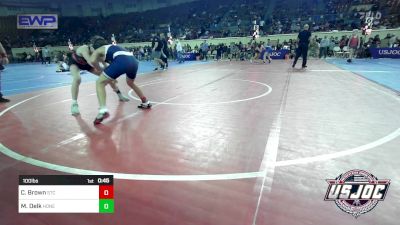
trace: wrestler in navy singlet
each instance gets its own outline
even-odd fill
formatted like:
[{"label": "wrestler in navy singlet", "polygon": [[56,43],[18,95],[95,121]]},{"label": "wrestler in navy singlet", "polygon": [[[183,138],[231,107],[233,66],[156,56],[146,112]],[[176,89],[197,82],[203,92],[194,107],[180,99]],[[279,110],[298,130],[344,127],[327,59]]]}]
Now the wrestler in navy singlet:
[{"label": "wrestler in navy singlet", "polygon": [[132,53],[122,47],[115,45],[105,45],[105,62],[111,64],[104,70],[104,74],[109,78],[114,80],[123,74],[126,74],[129,79],[135,79],[137,72],[139,63]]}]

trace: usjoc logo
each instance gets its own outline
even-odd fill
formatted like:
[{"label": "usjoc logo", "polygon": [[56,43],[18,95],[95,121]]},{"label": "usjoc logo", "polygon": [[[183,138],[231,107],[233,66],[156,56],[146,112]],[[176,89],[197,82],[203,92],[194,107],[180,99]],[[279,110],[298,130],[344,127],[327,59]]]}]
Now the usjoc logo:
[{"label": "usjoc logo", "polygon": [[184,54],[181,56],[185,59],[190,59],[191,57],[191,55],[189,54]]},{"label": "usjoc logo", "polygon": [[281,56],[281,52],[274,51],[271,53],[271,57],[272,56],[280,57]]},{"label": "usjoc logo", "polygon": [[400,55],[400,51],[399,49],[395,49],[391,50],[383,49],[385,50],[379,50],[379,55]]},{"label": "usjoc logo", "polygon": [[20,29],[58,29],[58,15],[56,14],[26,14],[22,15],[18,15],[17,18],[17,28]]},{"label": "usjoc logo", "polygon": [[352,170],[338,176],[336,179],[327,179],[329,186],[325,197],[325,201],[334,201],[341,210],[352,215],[356,218],[370,211],[377,206],[378,202],[384,200],[390,184],[390,180],[386,179],[379,179],[373,175],[363,170]]}]

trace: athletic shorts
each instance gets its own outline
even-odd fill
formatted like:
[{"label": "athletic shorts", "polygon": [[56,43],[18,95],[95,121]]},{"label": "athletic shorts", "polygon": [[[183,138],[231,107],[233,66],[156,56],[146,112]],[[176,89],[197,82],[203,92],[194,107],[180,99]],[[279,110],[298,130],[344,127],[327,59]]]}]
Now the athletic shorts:
[{"label": "athletic shorts", "polygon": [[155,59],[160,59],[161,57],[161,51],[153,51],[152,54],[152,58]]},{"label": "athletic shorts", "polygon": [[263,59],[265,54],[267,54],[267,52],[268,51],[264,50],[259,54],[259,59]]},{"label": "athletic shorts", "polygon": [[114,58],[114,59],[108,67],[104,70],[104,74],[110,79],[114,80],[116,79],[120,76],[124,74],[126,74],[129,79],[135,79],[138,70],[138,66],[139,62],[132,56],[129,56],[121,55]]}]

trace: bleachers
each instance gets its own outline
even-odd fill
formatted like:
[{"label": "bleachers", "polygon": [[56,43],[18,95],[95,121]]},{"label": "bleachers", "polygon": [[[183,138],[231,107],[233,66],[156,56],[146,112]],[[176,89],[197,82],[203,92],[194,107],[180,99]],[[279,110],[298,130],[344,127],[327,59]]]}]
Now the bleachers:
[{"label": "bleachers", "polygon": [[388,0],[358,0],[354,1],[346,0],[329,0],[325,1],[319,0],[308,1],[290,0],[269,1],[255,0],[202,0],[140,13],[120,14],[107,17],[64,17],[60,16],[59,29],[55,31],[26,31],[16,30],[15,25],[16,21],[15,17],[0,17],[0,21],[9,21],[4,24],[11,24],[7,31],[0,35],[0,40],[7,38],[13,47],[30,47],[34,40],[38,46],[49,45],[53,46],[64,45],[69,38],[76,45],[82,44],[88,41],[92,35],[100,35],[111,38],[111,34],[116,34],[117,42],[139,42],[148,41],[152,33],[167,32],[168,25],[170,25],[173,36],[188,40],[208,37],[221,38],[225,37],[246,36],[251,34],[253,20],[259,21],[264,20],[265,24],[261,31],[263,35],[281,34],[297,32],[304,23],[310,23],[312,31],[350,30],[361,27],[361,11],[371,9],[382,14],[382,18],[377,21],[376,28],[395,28],[400,27],[399,10],[393,10],[400,7],[398,1]]}]

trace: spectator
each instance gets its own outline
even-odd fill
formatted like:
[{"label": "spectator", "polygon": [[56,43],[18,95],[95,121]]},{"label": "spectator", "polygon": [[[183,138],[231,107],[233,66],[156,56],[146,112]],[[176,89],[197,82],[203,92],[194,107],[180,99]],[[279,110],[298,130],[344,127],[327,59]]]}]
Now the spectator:
[{"label": "spectator", "polygon": [[25,52],[26,57],[25,58],[24,57],[25,61],[29,62],[33,62],[34,58],[31,53],[27,54]]},{"label": "spectator", "polygon": [[373,48],[379,48],[381,44],[381,41],[379,35],[377,35],[373,38],[372,43]]},{"label": "spectator", "polygon": [[50,64],[51,63],[51,59],[49,49],[48,50],[47,46],[45,46],[42,51],[42,57],[41,55],[42,63],[42,64],[46,64],[46,63]]},{"label": "spectator", "polygon": [[216,60],[218,60],[222,59],[223,53],[223,44],[219,44],[221,45],[218,45],[217,49]]},{"label": "spectator", "polygon": [[396,42],[396,36],[392,34],[389,40],[389,47],[392,48],[393,48]]},{"label": "spectator", "polygon": [[357,51],[360,47],[361,40],[360,39],[358,35],[356,30],[354,30],[352,34],[352,36],[348,42],[349,54],[349,59],[346,61],[351,62],[352,62],[353,57],[354,57],[357,52]]},{"label": "spectator", "polygon": [[144,59],[145,57],[145,51],[143,47],[141,46],[139,49],[138,58],[140,61]]},{"label": "spectator", "polygon": [[330,41],[326,35],[325,35],[323,39],[321,40],[320,45],[320,49],[319,58],[325,57],[323,58],[326,59],[328,52],[328,48],[330,45]]},{"label": "spectator", "polygon": [[207,55],[209,50],[209,46],[206,40],[204,40],[200,47],[200,51],[201,57],[203,60],[207,61]]},{"label": "spectator", "polygon": [[312,57],[318,57],[318,55],[319,45],[317,41],[317,37],[315,35],[315,37],[311,39],[309,46],[310,48],[309,55]]},{"label": "spectator", "polygon": [[176,47],[177,55],[178,63],[182,63],[184,62],[183,53],[183,49],[179,39],[176,40],[177,44],[176,42]]},{"label": "spectator", "polygon": [[342,36],[341,41],[340,39],[339,46],[342,51],[343,51],[344,46],[347,46],[348,45],[348,41],[347,36]]},{"label": "spectator", "polygon": [[391,36],[392,35],[388,34],[387,35],[385,38],[381,40],[381,44],[380,47],[385,48],[389,48],[389,41],[391,37]]},{"label": "spectator", "polygon": [[57,70],[55,71],[58,72],[65,72],[69,71],[69,59],[66,53],[64,53],[62,54],[62,58],[61,60],[57,62],[58,66]]},{"label": "spectator", "polygon": [[[262,1],[235,0],[232,5],[224,1],[204,0],[186,3],[167,8],[162,8],[143,12],[104,17],[79,17],[60,20],[60,29],[50,33],[28,31],[12,37],[11,41],[14,47],[29,47],[33,37],[37,44],[43,46],[48,44],[55,46],[64,45],[67,37],[75,36],[74,44],[78,45],[83,44],[94,33],[110,37],[112,33],[116,33],[119,40],[130,42],[146,41],[151,33],[163,31],[163,27],[158,25],[166,24],[167,20],[171,25],[171,31],[174,35],[188,39],[193,39],[201,36],[207,38],[229,36],[233,34],[239,36],[245,36],[250,34],[250,26],[253,21],[260,26],[262,32],[272,34],[298,32],[300,28],[300,21],[312,21],[312,26],[315,31],[350,30],[358,26],[362,14],[353,8],[365,7],[364,11],[368,11],[375,7],[376,12],[385,12],[384,19],[375,19],[374,26],[379,27],[395,28],[399,26],[399,0],[385,0],[380,5],[378,0],[358,1],[340,0],[318,1],[304,1],[300,4],[293,4],[293,0],[281,0],[273,9],[267,9]],[[269,18],[262,18],[267,12],[271,12]],[[135,27],[126,22],[135,20]],[[45,39],[39,40],[43,35],[47,35]]]}]

